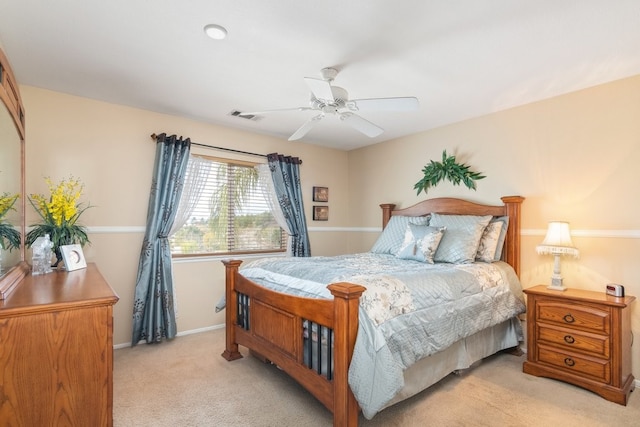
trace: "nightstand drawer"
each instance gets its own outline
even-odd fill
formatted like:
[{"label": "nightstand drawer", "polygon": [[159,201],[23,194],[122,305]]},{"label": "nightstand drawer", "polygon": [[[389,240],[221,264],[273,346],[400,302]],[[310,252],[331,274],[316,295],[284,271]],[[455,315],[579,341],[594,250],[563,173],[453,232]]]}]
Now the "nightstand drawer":
[{"label": "nightstand drawer", "polygon": [[573,353],[559,351],[556,349],[551,349],[541,345],[538,348],[538,358],[539,362],[549,364],[568,372],[584,377],[588,377],[607,384],[610,382],[610,364],[609,360],[603,360],[595,358],[582,357]]},{"label": "nightstand drawer", "polygon": [[538,335],[537,340],[542,343],[547,343],[559,346],[569,351],[573,350],[590,353],[597,357],[609,358],[610,350],[610,340],[608,335],[602,335],[592,334],[575,330],[568,328],[562,328],[540,324],[537,329]]},{"label": "nightstand drawer", "polygon": [[576,304],[566,301],[562,301],[540,298],[536,304],[536,322],[547,322],[598,333],[609,334],[610,326],[610,311],[597,307],[584,304]]}]

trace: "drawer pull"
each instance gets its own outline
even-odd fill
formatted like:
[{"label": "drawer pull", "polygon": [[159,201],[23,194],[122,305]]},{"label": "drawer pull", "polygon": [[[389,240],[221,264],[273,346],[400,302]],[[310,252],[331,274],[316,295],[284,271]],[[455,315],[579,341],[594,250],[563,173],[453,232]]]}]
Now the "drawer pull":
[{"label": "drawer pull", "polygon": [[565,335],[564,337],[564,341],[569,344],[571,344],[575,343],[575,338],[570,335]]},{"label": "drawer pull", "polygon": [[567,323],[571,323],[575,322],[575,318],[570,314],[565,314],[567,315],[563,316],[563,320]]},{"label": "drawer pull", "polygon": [[565,366],[566,365],[572,367],[575,365],[575,361],[571,358],[568,357],[564,359]]}]

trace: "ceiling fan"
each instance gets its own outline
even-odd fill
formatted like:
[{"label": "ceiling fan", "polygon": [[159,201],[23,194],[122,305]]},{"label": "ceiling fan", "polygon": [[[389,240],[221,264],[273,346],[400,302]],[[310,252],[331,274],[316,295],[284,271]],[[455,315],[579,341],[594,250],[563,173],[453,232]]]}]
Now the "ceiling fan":
[{"label": "ceiling fan", "polygon": [[298,111],[315,111],[319,113],[310,118],[289,137],[289,141],[298,140],[305,136],[314,126],[328,114],[337,115],[341,121],[367,136],[372,138],[381,134],[384,130],[380,127],[358,115],[357,112],[366,111],[410,111],[417,110],[419,106],[418,98],[412,97],[374,98],[349,100],[347,91],[343,88],[331,84],[339,72],[333,68],[325,68],[321,70],[322,79],[305,77],[305,81],[311,91],[309,107],[301,107],[267,110],[260,112],[240,113],[244,116],[253,116],[267,113],[297,110]]}]

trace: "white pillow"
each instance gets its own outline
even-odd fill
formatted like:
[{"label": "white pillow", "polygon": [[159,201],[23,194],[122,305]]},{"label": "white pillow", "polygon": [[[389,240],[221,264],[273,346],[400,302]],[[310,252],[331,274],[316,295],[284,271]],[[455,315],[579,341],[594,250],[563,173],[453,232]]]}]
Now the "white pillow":
[{"label": "white pillow", "polygon": [[435,262],[460,263],[470,263],[474,262],[482,234],[492,218],[491,215],[484,216],[462,215],[447,215],[432,213],[429,224],[434,227],[446,227],[446,231],[443,236],[434,258]]},{"label": "white pillow", "polygon": [[404,240],[398,252],[395,254],[397,258],[414,260],[434,264],[434,256],[444,233],[444,226],[439,228],[423,225],[417,225],[409,223],[406,228]]},{"label": "white pillow", "polygon": [[419,217],[413,217],[396,215],[391,217],[389,221],[373,246],[370,252],[384,254],[391,254],[395,255],[399,249],[404,239],[406,227],[410,223],[420,225],[427,225],[429,221],[429,216]]}]

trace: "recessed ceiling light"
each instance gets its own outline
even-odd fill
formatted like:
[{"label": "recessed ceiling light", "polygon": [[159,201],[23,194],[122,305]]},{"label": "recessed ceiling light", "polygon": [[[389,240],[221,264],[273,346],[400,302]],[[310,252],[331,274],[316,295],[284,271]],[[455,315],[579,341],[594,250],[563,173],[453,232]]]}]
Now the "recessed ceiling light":
[{"label": "recessed ceiling light", "polygon": [[222,40],[226,38],[227,34],[227,30],[223,27],[219,25],[213,24],[209,24],[204,27],[204,30],[208,37],[209,37],[216,40]]}]

